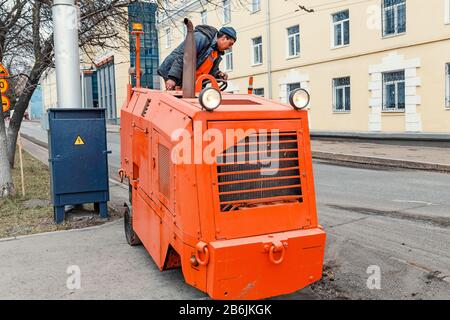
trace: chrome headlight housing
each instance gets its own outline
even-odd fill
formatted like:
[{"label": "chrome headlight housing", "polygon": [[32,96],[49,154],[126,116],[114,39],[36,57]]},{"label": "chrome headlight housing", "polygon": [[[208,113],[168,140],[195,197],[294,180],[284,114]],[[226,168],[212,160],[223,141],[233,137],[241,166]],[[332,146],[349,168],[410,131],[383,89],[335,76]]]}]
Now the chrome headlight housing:
[{"label": "chrome headlight housing", "polygon": [[310,101],[310,94],[304,89],[300,88],[291,92],[289,97],[289,101],[292,107],[298,110],[300,110],[304,109],[309,105]]},{"label": "chrome headlight housing", "polygon": [[209,87],[202,90],[199,96],[199,101],[202,107],[208,111],[212,112],[213,111],[219,107],[222,102],[222,96],[220,91],[214,88],[210,87]]}]

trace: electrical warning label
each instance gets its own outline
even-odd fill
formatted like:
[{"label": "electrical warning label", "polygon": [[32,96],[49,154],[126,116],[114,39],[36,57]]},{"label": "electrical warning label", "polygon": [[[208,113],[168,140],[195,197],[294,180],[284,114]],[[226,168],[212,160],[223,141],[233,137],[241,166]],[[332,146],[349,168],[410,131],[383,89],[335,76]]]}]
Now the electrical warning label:
[{"label": "electrical warning label", "polygon": [[74,144],[74,145],[78,146],[81,145],[85,145],[85,143],[83,139],[82,140],[81,136],[78,136]]}]

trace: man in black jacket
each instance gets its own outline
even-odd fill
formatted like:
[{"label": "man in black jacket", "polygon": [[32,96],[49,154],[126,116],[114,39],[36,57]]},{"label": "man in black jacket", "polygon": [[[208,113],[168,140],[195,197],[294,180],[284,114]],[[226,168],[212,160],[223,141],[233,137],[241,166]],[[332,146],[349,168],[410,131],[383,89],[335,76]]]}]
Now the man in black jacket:
[{"label": "man in black jacket", "polygon": [[[227,80],[229,75],[219,70],[219,66],[224,52],[233,46],[237,39],[236,31],[231,27],[225,27],[218,31],[213,27],[205,25],[200,25],[195,28],[194,33],[197,51],[197,71],[196,78],[203,74],[209,74],[217,78]],[[158,74],[164,79],[167,90],[173,90],[178,86],[182,87],[182,82],[184,47],[184,42],[179,46],[167,57],[158,70]]]}]

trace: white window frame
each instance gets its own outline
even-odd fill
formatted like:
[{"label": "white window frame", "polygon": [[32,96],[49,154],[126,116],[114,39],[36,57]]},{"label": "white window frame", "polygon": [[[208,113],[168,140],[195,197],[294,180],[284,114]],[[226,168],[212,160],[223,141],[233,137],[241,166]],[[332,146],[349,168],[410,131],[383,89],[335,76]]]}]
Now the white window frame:
[{"label": "white window frame", "polygon": [[[261,36],[253,38],[252,39],[252,66],[258,66],[263,64],[263,41]],[[260,60],[261,61],[256,61],[255,51],[256,47],[259,52]],[[255,44],[255,42],[257,39],[261,39],[261,43],[257,44]]]},{"label": "white window frame", "polygon": [[444,8],[445,12],[444,12],[445,14],[445,24],[450,24],[450,0],[443,0],[445,1],[444,5],[445,9]]},{"label": "white window frame", "polygon": [[[384,0],[382,0],[382,34],[383,38],[387,37],[391,37],[401,35],[406,33],[407,28],[405,25],[405,31],[399,32],[398,27],[398,8],[403,5],[405,6],[405,21],[407,18],[407,5],[406,0],[404,0],[404,4],[396,4],[392,6],[388,7],[384,7]],[[394,19],[395,31],[396,32],[387,34],[386,31],[386,14],[389,9],[392,7],[394,11]],[[404,22],[407,23],[407,21]]]},{"label": "white window frame", "polygon": [[[300,27],[299,25],[295,25],[286,29],[287,39],[287,59],[299,57],[301,52],[300,41]],[[294,55],[291,55],[290,52],[291,39],[294,39]],[[289,29],[293,28],[297,27],[298,27],[298,33],[293,34],[289,35]],[[297,52],[295,52],[297,47],[297,41],[298,43],[299,51]]]},{"label": "white window frame", "polygon": [[208,18],[207,20],[208,13],[207,10],[204,10],[200,13],[201,17],[201,21],[202,25],[206,25],[207,23]]},{"label": "white window frame", "polygon": [[[334,78],[332,82],[333,90],[333,112],[336,113],[350,113],[351,111],[351,78],[349,77],[340,77],[338,78]],[[337,109],[337,92],[338,90],[342,90],[343,94],[342,93],[343,104],[342,104],[344,108],[341,110]],[[349,78],[349,81],[350,80],[348,85],[340,85],[336,86],[336,80],[342,79],[345,78]],[[348,109],[345,103],[347,101],[347,97],[346,88],[349,88],[350,93]]]},{"label": "white window frame", "polygon": [[[332,44],[332,48],[340,48],[345,47],[350,45],[350,11],[348,10],[341,10],[343,11],[336,12],[331,15],[331,22],[332,26],[331,27],[332,38],[331,40]],[[338,45],[335,41],[336,41],[336,27],[337,25],[341,25],[341,34],[342,44]],[[346,12],[346,11],[349,13],[348,18],[340,21],[334,22],[334,16],[341,13]],[[345,30],[344,26],[345,22],[349,22],[349,28],[348,33],[349,31],[348,39],[349,37],[349,43],[345,45]]]},{"label": "white window frame", "polygon": [[223,3],[223,23],[224,25],[230,23],[231,21],[231,0],[223,0],[222,5]]},{"label": "white window frame", "polygon": [[165,47],[166,49],[171,48],[172,36],[170,27],[165,29],[166,33],[166,40]]},{"label": "white window frame", "polygon": [[[382,73],[382,112],[385,113],[404,113],[406,109],[406,100],[405,103],[405,108],[402,109],[398,107],[398,97],[399,89],[398,87],[400,83],[403,83],[405,88],[405,101],[406,99],[406,77],[402,80],[397,80],[387,81],[387,82],[384,80],[385,74],[400,72],[405,72],[405,70],[399,70],[395,71],[391,71]],[[386,108],[387,102],[387,97],[386,86],[390,84],[394,84],[395,86],[395,107],[394,109],[390,109]]]},{"label": "white window frame", "polygon": [[225,67],[224,68],[225,71],[232,71],[233,69],[233,52],[231,47],[230,49],[226,50],[224,56]]},{"label": "white window frame", "polygon": [[450,63],[447,63],[446,66],[446,82],[445,80],[446,88],[445,107],[445,108],[450,110]]},{"label": "white window frame", "polygon": [[261,0],[250,0],[249,9],[250,7],[250,12],[253,13],[259,12],[261,9]]}]

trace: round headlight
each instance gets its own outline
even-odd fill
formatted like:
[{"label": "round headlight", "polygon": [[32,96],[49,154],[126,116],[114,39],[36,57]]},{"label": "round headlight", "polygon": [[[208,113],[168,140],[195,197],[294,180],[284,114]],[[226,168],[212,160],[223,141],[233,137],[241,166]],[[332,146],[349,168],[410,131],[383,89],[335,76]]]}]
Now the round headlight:
[{"label": "round headlight", "polygon": [[199,97],[199,101],[202,107],[209,111],[212,111],[219,107],[222,101],[222,96],[219,90],[218,90],[214,88],[210,87],[202,90]]},{"label": "round headlight", "polygon": [[305,109],[309,104],[310,100],[310,94],[304,89],[299,88],[291,92],[289,99],[290,104],[296,109],[299,110]]}]

